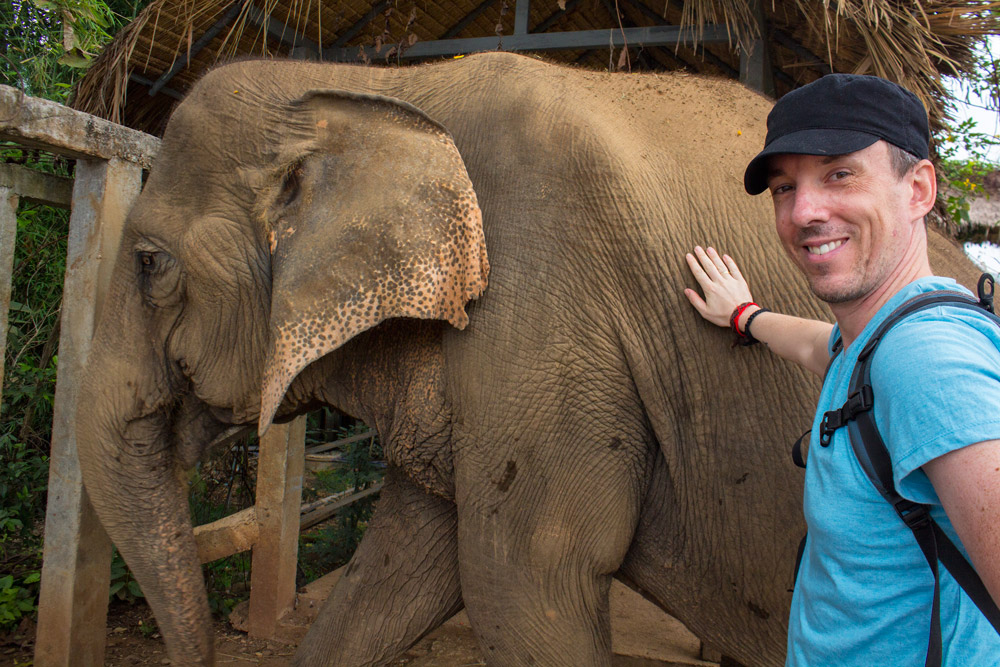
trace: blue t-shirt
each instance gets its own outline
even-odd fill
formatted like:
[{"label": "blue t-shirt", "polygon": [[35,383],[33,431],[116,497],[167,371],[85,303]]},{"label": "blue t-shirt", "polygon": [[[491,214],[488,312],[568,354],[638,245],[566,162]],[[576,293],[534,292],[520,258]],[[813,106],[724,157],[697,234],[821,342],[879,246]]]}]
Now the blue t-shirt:
[{"label": "blue t-shirt", "polygon": [[[926,660],[934,577],[912,534],[866,477],[855,457],[845,428],[837,429],[829,446],[820,446],[819,427],[823,413],[843,406],[858,354],[878,326],[903,302],[923,292],[939,289],[964,290],[952,280],[934,277],[917,280],[896,294],[876,315],[854,342],[833,361],[823,386],[809,446],[804,497],[804,511],[809,533],[792,601],[786,665],[793,666],[922,666]],[[872,364],[875,421],[891,455],[896,491],[910,500],[931,505],[933,518],[961,549],[961,545],[921,465],[950,451],[982,441],[1000,439],[1000,328],[977,311],[939,306],[922,311],[894,326],[879,345]],[[943,665],[954,667],[1000,665],[1000,637],[943,566],[939,566]],[[835,327],[830,344],[840,335]]]}]

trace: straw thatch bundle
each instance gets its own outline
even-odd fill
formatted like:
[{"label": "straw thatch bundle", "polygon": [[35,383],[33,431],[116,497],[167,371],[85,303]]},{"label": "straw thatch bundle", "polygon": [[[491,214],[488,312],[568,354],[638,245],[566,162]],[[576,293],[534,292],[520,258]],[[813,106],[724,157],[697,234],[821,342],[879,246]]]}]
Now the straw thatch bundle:
[{"label": "straw thatch bundle", "polygon": [[[683,69],[736,77],[740,68],[739,47],[762,37],[767,43],[777,96],[831,71],[873,73],[901,83],[921,95],[936,125],[944,119],[949,99],[941,80],[942,75],[968,76],[976,65],[973,47],[985,35],[1000,34],[1000,2],[958,0],[532,0],[528,24],[535,33],[669,24],[694,27],[696,32],[710,24],[726,25],[730,43],[700,43],[669,47],[631,48],[627,59],[608,50],[546,51],[547,58],[606,70],[627,63],[631,69]],[[381,46],[380,54],[398,55],[417,41],[512,34],[515,0],[254,0],[155,0],[109,44],[76,88],[74,107],[152,133],[160,133],[174,103],[205,70],[221,61],[247,55],[288,57],[294,47],[319,48],[348,47],[358,54],[361,46]],[[167,73],[161,90],[150,96],[150,88]],[[398,57],[378,58],[375,63],[398,64]]]}]

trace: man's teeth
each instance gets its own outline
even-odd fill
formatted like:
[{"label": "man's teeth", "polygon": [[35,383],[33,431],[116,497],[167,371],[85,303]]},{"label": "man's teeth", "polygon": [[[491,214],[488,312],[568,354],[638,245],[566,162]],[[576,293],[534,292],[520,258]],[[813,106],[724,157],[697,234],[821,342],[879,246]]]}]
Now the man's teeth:
[{"label": "man's teeth", "polygon": [[823,255],[839,247],[843,244],[843,240],[839,240],[837,241],[823,244],[819,246],[806,246],[809,253],[815,255]]}]

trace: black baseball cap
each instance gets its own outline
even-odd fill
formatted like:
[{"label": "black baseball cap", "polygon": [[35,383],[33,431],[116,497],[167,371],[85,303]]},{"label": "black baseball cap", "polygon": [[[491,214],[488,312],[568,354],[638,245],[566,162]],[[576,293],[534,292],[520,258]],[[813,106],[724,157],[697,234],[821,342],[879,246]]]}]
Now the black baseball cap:
[{"label": "black baseball cap", "polygon": [[863,149],[882,139],[922,159],[929,158],[929,130],[926,110],[921,102],[911,91],[885,79],[868,75],[830,74],[784,95],[768,114],[765,147],[749,164],[744,175],[745,190],[754,196],[767,189],[768,157],[777,154],[842,155]]}]

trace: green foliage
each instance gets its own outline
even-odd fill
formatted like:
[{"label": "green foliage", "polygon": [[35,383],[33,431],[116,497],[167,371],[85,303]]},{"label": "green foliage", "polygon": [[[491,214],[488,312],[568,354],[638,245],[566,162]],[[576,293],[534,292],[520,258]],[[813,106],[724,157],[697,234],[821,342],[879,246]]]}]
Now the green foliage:
[{"label": "green foliage", "polygon": [[[943,186],[940,192],[950,222],[960,226],[969,223],[970,200],[974,196],[986,196],[983,187],[984,177],[1000,167],[996,160],[990,157],[992,149],[1000,145],[1000,137],[980,131],[974,119],[968,118],[944,129],[935,139],[940,168],[939,175]],[[995,114],[1000,110],[1000,58],[996,58],[991,50],[991,40],[982,37],[976,45],[974,75],[960,79],[960,87],[965,93],[967,103],[973,106],[979,105],[978,100],[984,104]]]},{"label": "green foliage", "polygon": [[136,16],[148,0],[11,0],[0,5],[0,28],[3,34],[3,57],[0,61],[0,73],[6,84],[22,88],[27,94],[65,102],[75,81],[103,46],[111,40],[117,30]]},{"label": "green foliage", "polygon": [[16,625],[23,616],[33,614],[37,609],[37,590],[39,579],[39,573],[36,569],[21,579],[19,585],[15,576],[9,574],[0,577],[0,628],[9,629]]},{"label": "green foliage", "polygon": [[[192,475],[189,498],[193,525],[202,525],[222,518],[253,504],[255,492],[256,461],[251,455],[251,449],[257,442],[255,436],[242,439],[223,454],[199,465]],[[236,604],[248,597],[249,591],[251,558],[249,553],[240,553],[202,565],[210,609],[216,615],[227,616]]]},{"label": "green foliage", "polygon": [[[301,584],[307,583],[347,563],[359,544],[373,511],[374,497],[370,496],[341,509],[333,520],[300,535],[299,564],[302,576]],[[383,466],[379,460],[384,456],[377,437],[372,440],[365,439],[347,444],[342,452],[343,464],[330,469],[317,471],[312,486],[317,495],[324,496],[348,490],[359,491],[370,486],[381,479]],[[335,439],[343,439],[367,430],[364,424],[359,423],[335,431]]]},{"label": "green foliage", "polygon": [[109,589],[109,596],[113,599],[121,600],[132,603],[145,597],[138,583],[132,575],[120,554],[114,548],[111,567],[111,581]]},{"label": "green foliage", "polygon": [[938,145],[940,171],[939,175],[946,187],[943,193],[946,210],[952,222],[958,225],[969,224],[970,197],[983,193],[982,187],[985,176],[998,168],[998,164],[988,158],[989,151],[1000,144],[998,137],[978,131],[975,121],[970,117],[959,123],[946,134],[939,138]]},{"label": "green foliage", "polygon": [[[0,410],[0,572],[8,572],[14,578],[5,589],[3,606],[8,613],[0,613],[0,630],[14,621],[11,604],[24,609],[36,603],[38,588],[36,576],[41,566],[41,529],[44,519],[48,471],[48,455],[54,399],[59,330],[58,323],[65,260],[68,212],[50,208],[21,205],[17,215],[17,242],[14,255],[11,302],[4,362],[4,381]],[[6,162],[14,162],[50,173],[67,173],[69,164],[38,152],[0,144],[0,154]]]}]

